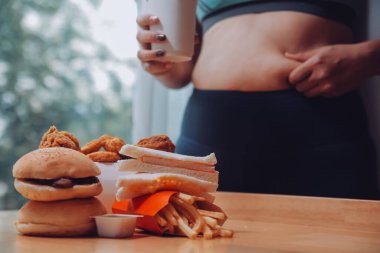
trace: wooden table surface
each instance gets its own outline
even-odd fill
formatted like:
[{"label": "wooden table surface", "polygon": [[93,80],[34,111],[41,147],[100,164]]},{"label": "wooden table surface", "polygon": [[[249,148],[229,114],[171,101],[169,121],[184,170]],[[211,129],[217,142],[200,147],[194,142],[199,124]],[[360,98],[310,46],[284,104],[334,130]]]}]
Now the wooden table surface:
[{"label": "wooden table surface", "polygon": [[233,193],[218,193],[216,203],[223,207],[229,216],[225,226],[234,230],[236,235],[232,238],[222,238],[211,240],[198,239],[192,240],[186,238],[162,237],[140,234],[136,234],[133,238],[125,239],[85,238],[49,238],[22,236],[17,234],[14,227],[14,223],[17,217],[17,211],[0,211],[0,252],[8,253],[15,252],[41,253],[100,252],[162,252],[166,253],[171,252],[187,253],[194,252],[216,252],[220,253],[227,252],[251,253],[260,252],[266,253],[273,252],[298,252],[339,253],[343,252],[358,253],[380,253],[380,201],[370,201],[321,198]]}]

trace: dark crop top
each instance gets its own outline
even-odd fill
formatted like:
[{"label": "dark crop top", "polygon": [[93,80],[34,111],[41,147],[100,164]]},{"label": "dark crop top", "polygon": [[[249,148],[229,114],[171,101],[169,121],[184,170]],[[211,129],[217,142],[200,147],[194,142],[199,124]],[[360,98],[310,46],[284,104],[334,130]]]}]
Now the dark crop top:
[{"label": "dark crop top", "polygon": [[253,13],[258,13],[270,11],[295,11],[312,14],[343,23],[351,28],[355,17],[355,0],[329,0],[331,1],[323,0],[261,0],[198,0],[197,12],[197,16],[202,26],[203,32],[204,32],[217,22],[226,18],[238,15]]}]

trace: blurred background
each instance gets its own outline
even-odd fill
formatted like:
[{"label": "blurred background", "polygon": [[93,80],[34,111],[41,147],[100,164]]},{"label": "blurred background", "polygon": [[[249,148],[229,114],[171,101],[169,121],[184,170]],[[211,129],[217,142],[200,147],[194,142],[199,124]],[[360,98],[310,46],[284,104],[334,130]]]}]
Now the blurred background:
[{"label": "blurred background", "polygon": [[81,145],[104,134],[121,136],[127,142],[131,142],[132,116],[132,99],[137,63],[135,57],[137,49],[135,20],[136,16],[136,3],[131,0],[83,0],[79,1],[69,0],[0,0],[0,209],[14,209],[20,207],[25,200],[15,192],[13,185],[12,166],[19,157],[28,152],[37,148],[43,133],[53,124],[60,130],[66,130],[74,134],[79,140]]}]

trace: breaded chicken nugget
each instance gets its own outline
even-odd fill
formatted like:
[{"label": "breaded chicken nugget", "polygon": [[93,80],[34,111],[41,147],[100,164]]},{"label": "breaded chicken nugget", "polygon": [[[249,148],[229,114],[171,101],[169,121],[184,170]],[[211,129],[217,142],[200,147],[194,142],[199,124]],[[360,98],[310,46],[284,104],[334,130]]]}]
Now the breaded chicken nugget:
[{"label": "breaded chicken nugget", "polygon": [[81,151],[83,154],[87,154],[99,151],[103,145],[103,142],[99,140],[92,140],[84,146],[82,147]]},{"label": "breaded chicken nugget", "polygon": [[60,131],[60,133],[68,137],[69,138],[75,143],[76,147],[79,147],[80,149],[80,145],[78,140],[74,135],[69,132],[65,131]]},{"label": "breaded chicken nugget", "polygon": [[121,159],[121,156],[117,153],[106,151],[99,151],[88,154],[86,155],[95,162],[97,162],[110,163],[115,162]]},{"label": "breaded chicken nugget", "polygon": [[160,135],[157,135],[146,138],[139,140],[137,144],[135,145],[138,146],[153,149],[165,151],[170,152],[174,152],[176,147],[172,142],[168,136],[164,134]]},{"label": "breaded chicken nugget", "polygon": [[103,146],[106,151],[108,151],[118,153],[122,146],[126,145],[125,144],[124,140],[118,137],[115,137],[111,139],[108,139],[105,141]]}]

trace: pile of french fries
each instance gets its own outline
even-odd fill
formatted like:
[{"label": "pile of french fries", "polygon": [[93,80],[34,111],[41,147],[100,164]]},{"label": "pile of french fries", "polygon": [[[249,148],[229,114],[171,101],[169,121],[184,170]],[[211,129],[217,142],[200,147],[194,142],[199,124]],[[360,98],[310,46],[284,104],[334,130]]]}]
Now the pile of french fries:
[{"label": "pile of french fries", "polygon": [[176,193],[171,197],[167,206],[158,212],[155,216],[157,222],[165,234],[176,235],[183,235],[193,239],[203,235],[204,239],[212,239],[216,237],[233,237],[233,231],[221,227],[221,225],[227,218],[225,213],[199,209],[197,205],[197,201],[207,201],[203,198],[189,195],[182,193]]}]

